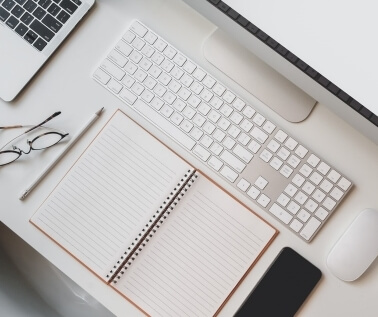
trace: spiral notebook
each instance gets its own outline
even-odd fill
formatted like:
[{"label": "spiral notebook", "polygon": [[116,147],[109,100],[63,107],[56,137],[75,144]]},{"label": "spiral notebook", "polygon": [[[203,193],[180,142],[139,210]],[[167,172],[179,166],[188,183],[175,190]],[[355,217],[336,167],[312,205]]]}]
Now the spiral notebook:
[{"label": "spiral notebook", "polygon": [[112,117],[32,217],[30,221],[38,228],[100,278],[146,314],[154,316],[212,316],[217,314],[236,288],[277,234],[277,230],[228,194],[119,110]]}]

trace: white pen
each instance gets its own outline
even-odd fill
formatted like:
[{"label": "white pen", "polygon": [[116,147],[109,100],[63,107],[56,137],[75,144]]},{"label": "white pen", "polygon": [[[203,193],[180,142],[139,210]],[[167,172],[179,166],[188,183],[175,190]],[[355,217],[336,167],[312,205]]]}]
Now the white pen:
[{"label": "white pen", "polygon": [[50,163],[32,183],[28,186],[26,190],[23,191],[19,198],[21,200],[25,199],[28,195],[40,182],[52,169],[59,161],[70,149],[80,138],[88,129],[99,117],[103,111],[104,107],[103,107],[95,113],[91,117],[88,121],[72,139],[71,141],[61,153]]}]

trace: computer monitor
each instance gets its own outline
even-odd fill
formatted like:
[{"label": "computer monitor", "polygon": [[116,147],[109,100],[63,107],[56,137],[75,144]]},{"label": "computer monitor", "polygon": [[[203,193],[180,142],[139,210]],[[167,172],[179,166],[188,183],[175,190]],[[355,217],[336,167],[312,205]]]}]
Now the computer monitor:
[{"label": "computer monitor", "polygon": [[[243,59],[249,63],[259,60],[268,65],[301,90],[295,100],[301,100],[289,110],[284,103],[277,112],[290,121],[297,122],[305,119],[310,112],[313,105],[313,99],[326,105],[338,115],[378,145],[378,100],[376,92],[378,85],[378,60],[374,53],[374,33],[378,28],[378,21],[374,16],[374,2],[335,1],[331,3],[323,1],[309,2],[294,0],[287,2],[268,0],[183,0],[216,25],[222,31],[213,33],[205,45],[204,54],[207,59],[255,95],[262,92],[262,96],[256,96],[275,110],[275,106],[264,100],[264,89],[254,91],[245,85],[247,75],[233,75],[227,67],[227,63],[222,58],[223,52],[218,45],[223,45],[224,49],[229,46],[228,40],[240,46],[239,53],[234,48],[230,54],[240,54],[237,59],[240,64],[240,57],[245,56],[245,49],[252,55]],[[283,80],[276,83],[282,92],[270,89],[276,93],[285,95],[284,90],[289,87],[285,98],[290,98],[292,87]],[[252,70],[255,65],[247,65],[238,69]],[[300,116],[291,118],[284,115],[298,112]],[[213,49],[218,49],[217,53],[213,55]],[[258,69],[264,66],[257,64]],[[231,57],[227,53],[225,58]]]}]

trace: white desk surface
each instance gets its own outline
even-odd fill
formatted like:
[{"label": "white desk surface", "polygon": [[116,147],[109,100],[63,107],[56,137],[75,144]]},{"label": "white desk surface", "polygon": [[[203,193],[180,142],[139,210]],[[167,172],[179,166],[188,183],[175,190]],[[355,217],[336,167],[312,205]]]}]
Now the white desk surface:
[{"label": "white desk surface", "polygon": [[[63,144],[41,152],[35,151],[9,166],[0,169],[0,220],[29,244],[104,305],[117,316],[142,316],[141,312],[99,279],[28,222],[31,216],[115,110],[120,108],[192,163],[222,185],[281,231],[276,239],[222,310],[219,316],[232,316],[282,247],[290,246],[322,270],[323,276],[317,287],[300,310],[299,316],[315,317],[322,316],[378,316],[378,263],[377,259],[361,278],[352,283],[342,282],[332,275],[326,267],[326,258],[332,247],[355,217],[366,207],[378,208],[378,147],[332,113],[320,103],[304,123],[292,124],[283,120],[261,103],[206,62],[201,53],[202,43],[215,27],[179,0],[97,0],[97,4],[89,15],[16,100],[10,103],[0,100],[0,125],[21,124],[36,124],[56,111],[61,110],[62,114],[51,122],[50,126],[68,131],[73,136],[95,111],[105,105],[106,110],[101,117],[54,169],[23,202],[17,199],[19,194],[63,148]],[[230,187],[226,182],[131,110],[92,79],[91,75],[97,66],[134,18],[141,20],[253,104],[275,122],[342,171],[355,183],[355,187],[313,241],[308,244],[299,239],[272,217]],[[10,137],[10,130],[0,133],[0,143],[4,144]]]}]

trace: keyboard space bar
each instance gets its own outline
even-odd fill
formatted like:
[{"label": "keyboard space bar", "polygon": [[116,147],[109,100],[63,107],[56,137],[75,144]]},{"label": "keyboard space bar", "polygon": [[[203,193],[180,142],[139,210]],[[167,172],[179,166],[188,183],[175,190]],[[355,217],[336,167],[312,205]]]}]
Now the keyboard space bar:
[{"label": "keyboard space bar", "polygon": [[186,148],[190,150],[193,148],[196,142],[188,136],[182,131],[178,128],[172,123],[163,117],[140,99],[138,99],[133,105],[137,111],[148,119],[164,132],[177,141]]}]

